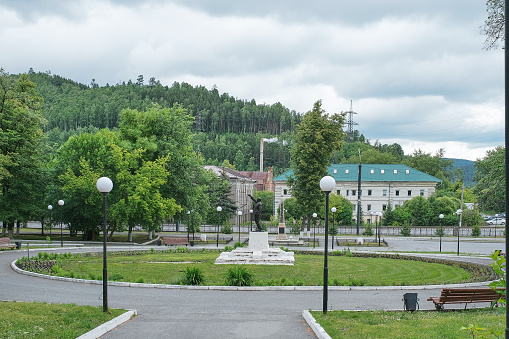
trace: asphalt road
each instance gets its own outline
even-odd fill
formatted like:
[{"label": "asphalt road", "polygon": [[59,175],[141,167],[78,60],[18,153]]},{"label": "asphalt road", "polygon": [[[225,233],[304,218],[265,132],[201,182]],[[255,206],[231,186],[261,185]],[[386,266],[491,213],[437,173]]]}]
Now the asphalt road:
[{"label": "asphalt road", "polygon": [[[120,338],[124,339],[149,337],[154,338],[316,338],[301,316],[302,310],[321,310],[323,292],[319,290],[277,291],[238,291],[175,289],[163,289],[139,287],[108,286],[108,300],[110,308],[136,309],[139,315],[135,318],[103,336],[102,338]],[[88,284],[44,279],[18,274],[10,268],[11,262],[20,257],[26,255],[26,251],[1,251],[0,256],[0,280],[2,284],[0,291],[0,300],[33,301],[41,301],[51,303],[73,303],[83,305],[102,306],[102,285]],[[328,309],[357,310],[373,310],[382,309],[403,310],[403,293],[418,293],[421,309],[434,309],[433,304],[425,300],[430,296],[439,295],[442,287],[432,288],[427,287],[408,289],[387,289],[377,290],[367,287],[360,287],[354,290],[329,290]],[[394,238],[389,241],[390,250],[436,247],[437,243],[434,239],[412,238]],[[487,254],[504,246],[501,238],[499,241],[489,241],[465,242],[466,252]],[[464,261],[490,262],[483,258],[462,257]],[[100,248],[72,249],[72,251],[95,250],[103,250]],[[456,247],[453,241],[447,241],[446,246]],[[450,259],[457,257],[449,254]]]}]

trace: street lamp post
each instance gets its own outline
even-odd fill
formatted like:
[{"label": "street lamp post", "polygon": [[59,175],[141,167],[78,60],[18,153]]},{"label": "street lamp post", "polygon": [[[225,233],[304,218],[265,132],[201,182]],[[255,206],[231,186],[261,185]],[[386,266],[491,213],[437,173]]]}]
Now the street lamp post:
[{"label": "street lamp post", "polygon": [[332,207],[331,210],[333,216],[332,231],[332,249],[334,249],[334,236],[336,229],[335,230],[334,220],[335,212],[337,211],[336,207]]},{"label": "street lamp post", "polygon": [[107,177],[102,177],[97,180],[96,184],[97,190],[103,194],[103,312],[108,312],[107,282],[107,244],[106,246],[107,238],[107,194],[113,189],[113,184],[111,180]]},{"label": "street lamp post", "polygon": [[313,213],[313,236],[314,234],[313,243],[313,248],[315,248],[316,238],[316,223],[317,213]]},{"label": "street lamp post", "polygon": [[217,209],[217,215],[218,219],[217,224],[217,228],[216,243],[216,247],[218,247],[219,237],[219,232],[220,216],[220,212],[222,211],[222,207],[221,206],[217,206],[216,211]]},{"label": "street lamp post", "polygon": [[443,228],[443,224],[442,219],[443,221],[444,215],[442,214],[439,215],[440,223],[440,230],[439,234],[440,240],[440,253],[442,250],[442,242]]},{"label": "street lamp post", "polygon": [[327,310],[328,292],[328,269],[327,265],[328,247],[328,236],[327,238],[328,230],[328,224],[329,202],[329,195],[331,191],[335,188],[336,182],[334,178],[330,176],[324,176],[320,181],[320,186],[321,190],[325,193],[325,233],[324,258],[324,271],[323,280],[324,284],[323,291],[323,314],[326,314]]},{"label": "street lamp post", "polygon": [[241,218],[242,214],[243,214],[241,210],[238,210],[237,215],[238,213],[238,241],[240,244],[241,240],[240,236],[241,230]]},{"label": "street lamp post", "polygon": [[[63,247],[63,235],[62,231],[63,225],[63,208],[61,208],[60,213],[60,217],[61,239],[61,247]],[[59,200],[58,203],[59,206],[64,206],[64,200]]]},{"label": "street lamp post", "polygon": [[52,221],[52,211],[53,207],[52,205],[48,205],[48,209],[50,212],[50,235],[51,237]]},{"label": "street lamp post", "polygon": [[187,214],[187,220],[188,218],[186,227],[187,231],[187,238],[188,244],[190,239],[189,233],[189,229],[190,217],[190,213],[191,213],[188,209]]},{"label": "street lamp post", "polygon": [[382,212],[378,212],[376,213],[378,218],[377,217],[378,223],[378,246],[380,246],[380,244],[381,240],[380,242],[381,224]]},{"label": "street lamp post", "polygon": [[462,210],[460,209],[459,208],[456,212],[459,216],[458,232],[457,237],[457,254],[459,257],[460,247],[460,232],[462,217]]},{"label": "street lamp post", "polygon": [[253,211],[254,213],[253,209],[251,209],[249,210],[250,216],[250,230],[252,233],[253,229]]},{"label": "street lamp post", "polygon": [[495,235],[495,240],[497,235],[498,234],[496,234],[498,222],[499,214],[495,214],[495,233],[494,231]]}]

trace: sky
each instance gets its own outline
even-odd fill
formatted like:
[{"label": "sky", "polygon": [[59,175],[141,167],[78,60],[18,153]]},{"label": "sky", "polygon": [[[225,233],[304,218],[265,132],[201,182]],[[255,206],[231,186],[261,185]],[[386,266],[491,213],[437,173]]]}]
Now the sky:
[{"label": "sky", "polygon": [[354,110],[355,128],[372,142],[399,143],[408,155],[418,149],[434,154],[443,148],[446,157],[474,160],[486,157],[486,151],[504,145],[504,78],[503,49],[483,50],[484,37],[479,32],[487,16],[484,0],[435,0],[419,1],[397,0],[312,0],[277,0],[238,1],[216,0],[0,0],[0,68],[11,74],[27,72],[31,68],[37,72],[49,72],[89,85],[93,78],[99,85],[116,84],[143,75],[146,83],[152,77],[169,86],[175,82],[186,82],[194,86],[217,87],[218,91],[243,100],[255,99],[257,103],[273,104],[279,102],[291,110],[303,113],[310,111],[317,100],[322,100],[322,106],[329,114]]}]

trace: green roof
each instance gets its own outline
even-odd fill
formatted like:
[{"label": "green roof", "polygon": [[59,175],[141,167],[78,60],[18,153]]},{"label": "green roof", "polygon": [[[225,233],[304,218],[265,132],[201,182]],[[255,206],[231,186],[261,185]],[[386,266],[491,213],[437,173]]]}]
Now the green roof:
[{"label": "green roof", "polygon": [[[402,164],[362,164],[361,171],[361,181],[368,182],[398,181],[402,182],[406,181],[419,182],[441,182],[441,180],[437,178]],[[328,174],[333,177],[337,181],[357,181],[359,164],[333,164],[328,167]],[[294,174],[292,169],[272,179],[275,181],[285,181]]]}]

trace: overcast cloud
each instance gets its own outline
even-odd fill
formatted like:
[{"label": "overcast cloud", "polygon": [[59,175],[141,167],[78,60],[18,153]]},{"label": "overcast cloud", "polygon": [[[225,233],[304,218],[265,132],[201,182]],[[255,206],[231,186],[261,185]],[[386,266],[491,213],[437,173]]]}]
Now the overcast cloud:
[{"label": "overcast cloud", "polygon": [[392,0],[330,1],[264,0],[255,1],[199,0],[90,0],[0,0],[0,67],[11,73],[25,72],[32,67],[36,72],[47,71],[87,84],[94,78],[99,85],[114,84],[143,75],[147,81],[151,76],[169,86],[176,81],[218,89],[235,97],[269,104],[280,102],[291,110],[307,112],[319,98],[327,112],[349,111],[351,99],[358,130],[373,141],[402,144],[406,155],[419,148],[432,153],[444,147],[446,156],[473,160],[483,157],[486,151],[504,144],[503,50],[482,51],[484,37],[478,33],[486,17],[485,1],[476,0],[424,1]]}]

